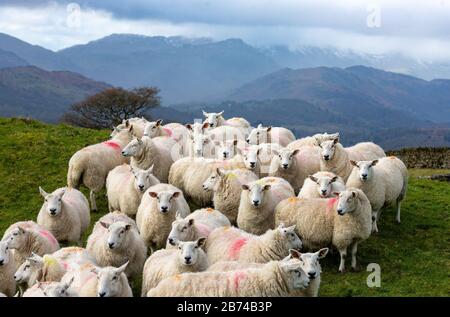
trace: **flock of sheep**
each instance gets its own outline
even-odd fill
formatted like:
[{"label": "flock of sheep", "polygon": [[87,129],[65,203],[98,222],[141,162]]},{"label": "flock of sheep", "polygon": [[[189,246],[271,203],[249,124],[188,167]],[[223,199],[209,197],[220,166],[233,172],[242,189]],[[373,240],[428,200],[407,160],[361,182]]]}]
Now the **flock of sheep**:
[{"label": "flock of sheep", "polygon": [[[36,221],[23,221],[10,225],[0,243],[0,292],[7,296],[58,296],[115,297],[132,296],[131,285],[142,278],[141,296],[318,296],[321,271],[320,260],[326,256],[330,247],[336,248],[340,255],[339,271],[344,272],[347,251],[351,252],[351,268],[356,269],[357,245],[378,230],[377,222],[382,208],[389,205],[397,205],[396,221],[400,223],[400,204],[406,193],[408,176],[406,166],[397,157],[387,157],[380,147],[370,141],[345,148],[339,142],[339,134],[319,134],[297,140],[287,128],[258,126],[254,128],[243,118],[224,119],[223,113],[204,113],[205,122],[184,125],[174,123],[162,125],[162,121],[150,122],[142,118],[129,119],[113,129],[110,140],[83,148],[74,154],[68,164],[67,187],[59,188],[50,193],[39,187],[44,201]],[[90,210],[97,211],[96,194],[106,186],[109,211],[95,225],[85,248],[81,248],[81,237],[90,225]],[[82,184],[90,190],[90,202],[78,189]],[[200,209],[191,212],[188,201]],[[60,242],[77,245],[60,248]]]}]

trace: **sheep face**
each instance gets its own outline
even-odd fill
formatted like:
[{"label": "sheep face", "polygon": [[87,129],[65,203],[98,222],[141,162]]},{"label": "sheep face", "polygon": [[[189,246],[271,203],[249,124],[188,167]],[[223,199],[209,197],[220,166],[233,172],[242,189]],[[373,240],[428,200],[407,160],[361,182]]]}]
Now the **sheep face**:
[{"label": "sheep face", "polygon": [[267,136],[270,131],[271,131],[271,127],[264,128],[260,123],[256,128],[252,129],[249,135],[246,140],[248,144],[257,145],[261,144],[262,143],[267,143]]},{"label": "sheep face", "polygon": [[6,266],[9,263],[11,254],[10,255],[9,241],[1,241],[0,244],[0,270],[2,266]]},{"label": "sheep face", "polygon": [[216,189],[219,182],[223,180],[224,176],[226,175],[226,171],[222,169],[216,169],[206,180],[202,185],[203,189],[206,191],[212,191]]},{"label": "sheep face", "polygon": [[280,225],[277,229],[282,238],[282,239],[285,244],[285,247],[288,251],[289,249],[300,250],[302,247],[302,242],[298,235],[296,234],[295,229],[295,225],[289,227],[285,227],[283,226],[285,225],[281,224]]},{"label": "sheep face", "polygon": [[346,190],[339,193],[339,198],[337,206],[337,210],[338,214],[342,216],[344,214],[353,212],[356,209],[357,205],[357,197],[358,193],[355,191],[350,190]]},{"label": "sheep face", "polygon": [[312,253],[301,253],[295,250],[291,250],[291,258],[297,258],[300,260],[302,269],[308,276],[310,280],[314,279],[320,276],[321,271],[321,267],[319,261],[319,260],[324,258],[327,254],[329,250],[328,248],[323,248],[316,252]]},{"label": "sheep face", "polygon": [[292,259],[285,262],[284,261],[280,262],[281,267],[287,276],[287,280],[288,286],[290,290],[299,290],[307,288],[309,286],[310,280],[307,275],[303,270],[301,266],[301,262],[297,259]]},{"label": "sheep face", "polygon": [[205,115],[205,120],[204,122],[209,124],[209,127],[213,128],[217,127],[218,122],[218,118],[222,116],[224,112],[225,111],[222,111],[218,113],[208,113],[204,111],[203,112],[204,117]]},{"label": "sheep face", "polygon": [[135,138],[129,142],[124,148],[122,151],[122,155],[126,157],[134,156],[140,156],[142,153],[144,149],[144,145],[142,139],[140,138]]},{"label": "sheep face", "polygon": [[266,185],[255,183],[249,186],[247,185],[242,185],[243,190],[247,191],[247,194],[252,205],[252,206],[257,208],[263,204],[264,202],[264,193],[269,190],[270,190],[271,186],[272,185]]},{"label": "sheep face", "polygon": [[54,192],[50,194],[46,193],[41,187],[39,187],[40,193],[44,199],[44,205],[46,210],[50,216],[56,216],[60,214],[62,210],[62,198],[64,194],[66,189],[61,190],[57,193]]},{"label": "sheep face", "polygon": [[176,220],[172,224],[172,228],[169,234],[168,239],[169,244],[176,245],[176,241],[189,241],[193,239],[195,234],[194,219],[183,219],[177,211]]},{"label": "sheep face", "polygon": [[28,232],[24,229],[20,227],[17,227],[12,230],[9,234],[7,238],[9,242],[9,248],[12,249],[17,249],[25,245],[28,234]]},{"label": "sheep face", "polygon": [[162,121],[161,119],[154,122],[149,122],[145,125],[144,132],[144,136],[147,136],[151,138],[156,137],[158,133],[159,128],[161,127]]},{"label": "sheep face", "polygon": [[321,147],[321,158],[326,161],[332,160],[333,156],[334,156],[336,144],[338,143],[338,138],[333,139],[335,140],[328,140],[321,142],[319,146]]},{"label": "sheep face", "polygon": [[157,201],[157,207],[160,212],[164,214],[170,211],[172,206],[173,200],[180,196],[180,192],[163,191],[158,193],[154,192],[149,193],[151,197],[156,199]]},{"label": "sheep face", "polygon": [[62,282],[56,283],[55,284],[48,287],[43,291],[46,296],[49,297],[73,297],[74,295],[73,293],[68,290],[73,282],[74,278],[73,276],[70,281],[66,282]]},{"label": "sheep face", "polygon": [[145,170],[144,170],[137,168],[131,168],[131,172],[132,172],[135,178],[135,189],[139,192],[143,193],[152,185],[151,182],[151,178],[153,170],[154,165],[152,165],[149,169]]},{"label": "sheep face", "polygon": [[336,176],[332,178],[327,176],[315,177],[311,175],[308,177],[314,182],[317,184],[317,189],[320,196],[320,197],[325,198],[330,197],[332,189],[332,184],[339,178]]},{"label": "sheep face", "polygon": [[300,152],[299,151],[298,149],[292,150],[286,149],[282,149],[278,155],[279,161],[279,167],[285,170],[289,169],[292,165],[292,162],[295,156],[296,155]]},{"label": "sheep face", "polygon": [[209,124],[205,122],[206,123],[202,123],[196,122],[192,124],[186,124],[186,128],[188,129],[191,134],[204,134],[205,131],[209,128]]},{"label": "sheep face", "polygon": [[128,262],[118,268],[111,267],[99,268],[94,268],[93,270],[97,275],[98,282],[97,287],[98,297],[114,297],[119,296],[122,292],[123,285],[120,278],[122,273],[124,272],[128,264]]},{"label": "sheep face", "polygon": [[224,160],[232,158],[237,154],[237,150],[236,145],[237,147],[238,140],[234,140],[230,141],[220,142],[218,144],[218,150],[217,157],[218,159],[222,159]]},{"label": "sheep face", "polygon": [[352,165],[358,168],[358,174],[361,181],[367,181],[371,179],[373,174],[373,170],[372,167],[376,165],[378,162],[378,160],[375,160],[371,161],[357,161],[359,162],[351,161]]},{"label": "sheep face", "polygon": [[14,275],[14,278],[17,283],[28,283],[31,277],[34,268],[32,266],[31,261],[27,259],[21,264],[17,270]]},{"label": "sheep face", "polygon": [[207,238],[199,238],[197,241],[177,242],[177,246],[179,250],[178,257],[179,262],[184,265],[188,266],[197,265],[201,252],[205,252],[201,248],[204,244]]},{"label": "sheep face", "polygon": [[131,225],[126,223],[122,221],[118,221],[110,225],[103,222],[100,222],[102,226],[106,228],[108,231],[108,235],[106,241],[106,246],[111,250],[115,250],[119,249],[126,239],[127,235],[131,229]]},{"label": "sheep face", "polygon": [[207,144],[211,141],[207,135],[201,134],[191,134],[191,141],[193,145],[194,157],[203,157],[205,153],[204,154],[205,150]]},{"label": "sheep face", "polygon": [[244,156],[244,163],[247,169],[251,170],[255,170],[257,166],[259,153],[260,153],[260,149],[256,147],[250,147],[246,152],[246,153]]}]

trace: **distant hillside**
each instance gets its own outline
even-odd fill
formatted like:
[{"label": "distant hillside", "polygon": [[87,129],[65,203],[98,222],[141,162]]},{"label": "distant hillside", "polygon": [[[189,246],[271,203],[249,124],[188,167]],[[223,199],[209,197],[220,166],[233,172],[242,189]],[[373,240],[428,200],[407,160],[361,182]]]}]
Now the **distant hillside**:
[{"label": "distant hillside", "polygon": [[6,68],[11,67],[24,66],[28,65],[28,62],[16,55],[16,54],[0,49],[0,68]]},{"label": "distant hillside", "polygon": [[320,106],[332,111],[365,117],[366,121],[383,120],[383,124],[395,124],[400,125],[411,120],[412,125],[421,120],[428,120],[436,122],[450,122],[450,80],[440,80],[426,81],[413,77],[362,66],[353,66],[346,69],[322,67],[293,70],[289,69],[284,69],[262,77],[243,86],[221,98],[239,101],[252,100],[281,99],[300,99]]},{"label": "distant hillside", "polygon": [[48,122],[56,122],[70,105],[85,98],[86,96],[94,94],[110,87],[110,86],[104,83],[94,81],[75,73],[65,71],[49,72],[33,66],[28,66],[24,67],[20,67],[0,69],[0,116],[30,116]]}]

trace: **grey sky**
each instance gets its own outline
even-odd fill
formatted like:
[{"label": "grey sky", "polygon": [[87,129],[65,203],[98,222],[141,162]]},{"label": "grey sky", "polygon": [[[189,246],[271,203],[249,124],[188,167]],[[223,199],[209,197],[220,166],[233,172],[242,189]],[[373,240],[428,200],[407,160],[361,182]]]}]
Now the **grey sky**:
[{"label": "grey sky", "polygon": [[2,0],[0,4],[0,31],[55,50],[72,45],[87,42],[112,33],[131,33],[151,35],[181,35],[195,37],[208,36],[219,40],[231,37],[239,37],[252,44],[257,45],[285,44],[293,47],[304,45],[330,46],[377,54],[396,52],[428,61],[450,61],[450,0],[313,0],[309,1],[293,0],[218,0],[214,1],[198,0],[84,0],[75,1],[82,7],[78,25],[73,25],[73,11],[67,10],[68,1],[50,1]]}]

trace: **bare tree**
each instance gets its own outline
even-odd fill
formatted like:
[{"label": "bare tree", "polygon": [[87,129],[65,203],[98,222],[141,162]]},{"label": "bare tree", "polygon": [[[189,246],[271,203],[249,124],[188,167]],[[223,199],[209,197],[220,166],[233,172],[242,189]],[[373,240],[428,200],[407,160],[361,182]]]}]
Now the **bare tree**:
[{"label": "bare tree", "polygon": [[108,128],[120,124],[124,119],[128,119],[132,117],[144,116],[149,109],[157,107],[160,105],[159,89],[152,87],[144,87],[131,90],[126,90],[122,88],[111,88],[97,94],[88,97],[84,100],[71,106],[69,111],[64,114],[60,121],[79,126],[90,128]]}]

